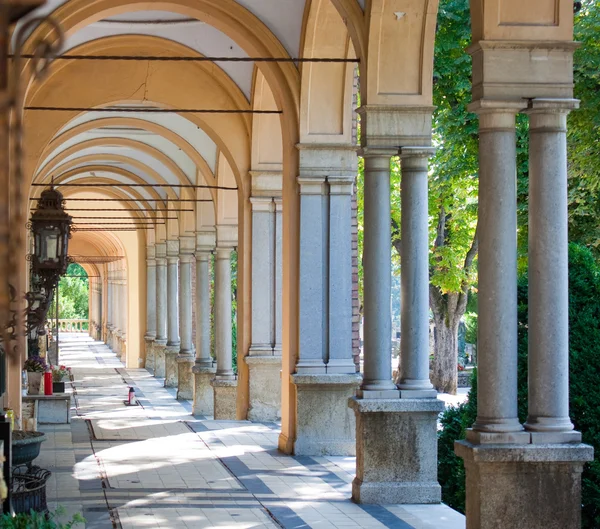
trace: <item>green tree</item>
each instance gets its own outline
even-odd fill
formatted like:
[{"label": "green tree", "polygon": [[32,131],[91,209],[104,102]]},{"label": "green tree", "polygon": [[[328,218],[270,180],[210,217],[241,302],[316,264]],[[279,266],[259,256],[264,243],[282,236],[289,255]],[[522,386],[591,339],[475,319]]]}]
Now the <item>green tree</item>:
[{"label": "green tree", "polygon": [[[582,432],[583,442],[592,445],[595,450],[595,459],[584,467],[582,478],[582,529],[597,529],[600,525],[600,418],[598,414],[600,407],[600,389],[597,384],[600,377],[600,268],[589,249],[572,243],[569,248],[569,320],[570,364],[569,369],[570,411],[576,430]],[[454,455],[454,440],[465,438],[465,432],[473,423],[476,417],[477,400],[476,385],[469,394],[468,402],[456,408],[450,408],[444,412],[441,421],[443,428],[438,435],[438,475],[443,493],[443,502],[464,513],[465,492],[464,471],[462,460]],[[520,422],[525,422],[527,416],[528,372],[527,356],[528,346],[528,285],[526,272],[518,279],[518,408]]]},{"label": "green tree", "polygon": [[574,65],[575,97],[581,100],[580,109],[569,115],[568,128],[569,198],[569,220],[570,238],[587,245],[593,250],[596,256],[600,256],[600,187],[600,118],[600,43],[598,39],[600,32],[600,3],[596,0],[584,0],[582,4],[582,8],[575,18],[574,39],[582,44],[575,52]]},{"label": "green tree", "polygon": [[[80,265],[76,263],[71,263],[68,268],[66,275],[60,278],[58,287],[59,319],[88,319],[89,313],[89,281],[85,269]],[[54,318],[56,313],[56,299],[54,298],[48,313],[48,318]]]}]

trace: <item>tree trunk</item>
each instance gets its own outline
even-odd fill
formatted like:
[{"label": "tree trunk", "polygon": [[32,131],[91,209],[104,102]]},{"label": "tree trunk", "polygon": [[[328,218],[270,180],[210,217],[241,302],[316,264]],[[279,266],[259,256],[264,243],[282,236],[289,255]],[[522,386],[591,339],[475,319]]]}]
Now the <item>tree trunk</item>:
[{"label": "tree trunk", "polygon": [[434,347],[435,347],[431,382],[438,391],[455,395],[457,391],[458,377],[457,369],[458,361],[458,330],[460,317],[456,318],[449,314],[440,314],[434,316],[435,327],[434,328]]}]

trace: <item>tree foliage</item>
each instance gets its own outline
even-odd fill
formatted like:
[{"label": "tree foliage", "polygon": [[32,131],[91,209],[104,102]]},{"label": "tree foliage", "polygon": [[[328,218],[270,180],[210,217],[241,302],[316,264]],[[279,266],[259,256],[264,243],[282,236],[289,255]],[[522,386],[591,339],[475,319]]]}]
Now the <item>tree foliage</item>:
[{"label": "tree foliage", "polygon": [[[88,319],[89,313],[89,281],[87,273],[83,267],[76,263],[71,263],[68,267],[66,275],[60,278],[58,289],[59,297],[58,301],[59,305],[59,319]],[[54,318],[56,313],[56,299],[53,299],[51,306],[48,313],[48,318]]]},{"label": "tree foliage", "polygon": [[[600,406],[600,389],[597,382],[600,378],[600,268],[589,249],[572,243],[569,248],[569,274],[570,412],[576,430],[583,432],[583,442],[592,445],[595,450],[595,460],[585,466],[582,478],[582,529],[595,529],[600,527],[600,417],[598,413]],[[466,428],[470,427],[476,418],[477,394],[474,385],[466,403],[456,408],[450,408],[443,413],[442,422],[443,430],[439,432],[438,455],[438,475],[443,493],[443,501],[464,513],[465,489],[463,462],[453,453],[454,440],[465,438]],[[528,375],[528,300],[527,275],[523,274],[519,279],[518,292],[518,402],[519,420],[524,423],[527,417]]]},{"label": "tree foliage", "polygon": [[600,43],[598,39],[600,32],[600,3],[596,0],[585,0],[575,20],[574,39],[582,44],[575,52],[574,63],[575,97],[581,101],[579,110],[571,113],[568,119],[569,205],[570,238],[581,242],[591,247],[596,256],[600,256],[600,179],[600,111]]}]

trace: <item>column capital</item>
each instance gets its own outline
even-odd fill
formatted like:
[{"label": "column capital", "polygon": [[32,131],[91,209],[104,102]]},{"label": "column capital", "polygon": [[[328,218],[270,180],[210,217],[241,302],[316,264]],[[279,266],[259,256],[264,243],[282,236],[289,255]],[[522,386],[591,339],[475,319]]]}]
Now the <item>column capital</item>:
[{"label": "column capital", "polygon": [[197,262],[208,261],[212,252],[212,249],[199,249],[197,248],[195,253],[195,257]]},{"label": "column capital", "polygon": [[504,100],[500,99],[478,99],[471,102],[467,108],[469,112],[475,113],[481,116],[483,114],[516,114],[527,108],[528,104],[527,99],[521,98],[509,99]]},{"label": "column capital", "polygon": [[155,250],[155,245],[154,244],[146,246],[146,253],[147,259],[154,259],[156,251]]},{"label": "column capital", "polygon": [[329,186],[329,195],[352,195],[354,188],[354,183],[355,179],[346,177],[330,177],[327,179]]},{"label": "column capital", "polygon": [[223,246],[221,247],[217,247],[216,250],[215,255],[216,259],[221,260],[229,260],[231,256],[232,250],[233,252],[233,247]]},{"label": "column capital", "polygon": [[156,259],[153,257],[147,257],[146,262],[148,267],[155,267],[157,263],[157,259]]},{"label": "column capital", "polygon": [[425,158],[427,159],[431,157],[435,154],[436,150],[434,147],[428,146],[423,146],[421,147],[417,146],[412,147],[402,147],[399,152],[400,158]]},{"label": "column capital", "polygon": [[274,201],[273,197],[259,197],[253,196],[249,199],[252,206],[252,211],[257,211],[270,212],[274,211]]},{"label": "column capital", "polygon": [[567,133],[567,116],[573,110],[579,108],[579,100],[575,99],[568,99],[536,98],[530,100],[527,110],[522,111],[530,117],[530,133],[533,134],[541,132],[558,132]]},{"label": "column capital", "polygon": [[192,263],[195,259],[195,258],[194,254],[190,252],[191,253],[185,252],[187,253],[180,253],[179,256],[179,262],[187,264]]},{"label": "column capital", "polygon": [[326,191],[325,183],[326,179],[324,176],[320,177],[312,177],[300,176],[296,178],[300,188],[300,195],[324,195]]}]

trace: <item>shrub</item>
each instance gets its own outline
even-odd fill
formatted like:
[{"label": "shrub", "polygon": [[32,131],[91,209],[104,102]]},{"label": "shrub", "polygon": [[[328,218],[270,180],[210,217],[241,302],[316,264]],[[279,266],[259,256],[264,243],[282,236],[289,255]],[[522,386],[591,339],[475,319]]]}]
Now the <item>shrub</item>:
[{"label": "shrub", "polygon": [[[600,413],[600,304],[600,267],[589,250],[572,243],[569,248],[570,399],[570,413],[576,429],[582,432],[584,442],[593,446],[595,450],[595,460],[585,466],[582,478],[582,529],[594,529],[600,527]],[[442,429],[439,434],[438,453],[439,462],[438,475],[442,488],[443,502],[464,513],[465,489],[463,461],[454,455],[454,440],[465,438],[465,429],[471,426],[476,417],[476,388],[474,384],[466,404],[446,410],[442,416]],[[527,277],[522,276],[518,285],[518,345],[519,359],[518,382],[519,418],[524,423],[527,413]]]},{"label": "shrub", "polygon": [[23,513],[12,516],[9,514],[0,515],[0,526],[4,529],[70,529],[76,525],[85,523],[85,519],[79,514],[75,514],[70,521],[63,523],[56,521],[56,517],[64,515],[64,509],[60,508],[55,513],[47,515],[43,513],[36,512],[32,510],[30,513]]}]

